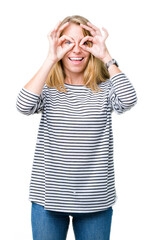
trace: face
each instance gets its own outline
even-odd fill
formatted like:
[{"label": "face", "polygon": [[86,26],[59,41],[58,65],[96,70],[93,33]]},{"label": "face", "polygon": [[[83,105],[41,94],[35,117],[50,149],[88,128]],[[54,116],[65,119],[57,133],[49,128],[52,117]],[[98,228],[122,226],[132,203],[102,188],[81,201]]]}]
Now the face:
[{"label": "face", "polygon": [[[64,67],[64,71],[66,74],[67,75],[69,73],[83,73],[87,65],[90,55],[90,53],[82,49],[79,45],[82,39],[82,38],[86,37],[83,34],[82,29],[83,28],[78,25],[73,23],[69,23],[71,24],[64,30],[63,35],[66,35],[72,38],[72,39],[75,43],[74,47],[68,52],[66,53],[62,59],[63,67]],[[72,43],[68,40],[66,40],[61,44],[70,44]],[[80,58],[80,60],[78,59],[79,60],[72,59],[74,58]],[[85,42],[84,44],[86,44]]]}]

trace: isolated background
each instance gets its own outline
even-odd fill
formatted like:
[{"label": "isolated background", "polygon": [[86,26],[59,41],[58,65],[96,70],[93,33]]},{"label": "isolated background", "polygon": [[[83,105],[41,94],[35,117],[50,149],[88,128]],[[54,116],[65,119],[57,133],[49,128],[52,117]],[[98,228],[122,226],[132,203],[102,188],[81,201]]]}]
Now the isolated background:
[{"label": "isolated background", "polygon": [[[153,159],[152,155],[153,143],[152,138],[153,134],[152,93],[153,81],[152,70],[153,66],[152,55],[153,51],[152,46],[153,42],[152,25],[153,20],[152,15],[152,4],[150,0],[143,1],[139,0],[131,1],[112,0],[106,1],[84,1],[80,0],[74,1],[28,0],[24,1],[14,0],[15,1],[7,0],[0,3],[0,62],[1,114],[0,123],[1,149],[0,188],[1,193],[0,202],[0,212],[1,224],[0,239],[7,240],[32,240],[30,216],[31,212],[31,204],[28,199],[30,178],[34,151],[38,128],[41,115],[37,114],[30,116],[23,115],[16,110],[16,99],[20,90],[33,76],[41,66],[47,56],[48,48],[48,43],[47,34],[58,22],[67,16],[76,14],[81,15],[87,18],[95,25],[100,28],[103,26],[109,31],[109,37],[107,41],[107,46],[112,56],[118,61],[120,68],[128,77],[137,91],[138,99],[137,105],[127,112],[121,115],[113,114],[114,144],[114,156],[116,179],[116,187],[118,199],[115,205],[112,222],[111,237],[112,240],[136,240],[153,239],[152,226],[152,222],[153,208],[152,210],[153,196],[152,185],[153,181],[152,172],[153,172],[152,163]],[[72,226],[70,224],[67,240],[73,240],[74,238]]]}]

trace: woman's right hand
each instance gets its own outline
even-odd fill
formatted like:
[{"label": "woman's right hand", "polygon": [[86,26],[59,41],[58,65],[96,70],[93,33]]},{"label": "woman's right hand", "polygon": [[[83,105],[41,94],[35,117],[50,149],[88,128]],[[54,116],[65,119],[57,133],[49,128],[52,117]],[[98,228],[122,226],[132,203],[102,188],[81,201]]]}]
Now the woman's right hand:
[{"label": "woman's right hand", "polygon": [[[61,22],[60,20],[53,30],[49,32],[47,36],[49,41],[49,47],[48,56],[53,63],[55,63],[62,59],[65,54],[72,49],[74,45],[74,41],[69,37],[65,35],[62,35],[60,38],[60,34],[69,24],[69,22],[66,23],[60,27]],[[71,42],[71,44],[61,44],[66,40],[67,40]]]}]

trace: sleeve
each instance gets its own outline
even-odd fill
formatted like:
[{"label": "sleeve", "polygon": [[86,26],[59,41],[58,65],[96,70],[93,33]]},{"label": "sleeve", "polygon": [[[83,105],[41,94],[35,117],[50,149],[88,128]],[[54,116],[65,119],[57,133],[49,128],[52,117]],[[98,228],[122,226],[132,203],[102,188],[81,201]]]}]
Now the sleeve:
[{"label": "sleeve", "polygon": [[134,106],[137,102],[137,96],[135,90],[133,86],[129,80],[123,72],[117,74],[110,79],[110,84],[109,99],[108,99],[112,109],[113,112],[113,110],[118,113],[122,113]]},{"label": "sleeve", "polygon": [[32,114],[41,112],[43,110],[45,102],[45,100],[44,87],[40,95],[34,93],[28,90],[23,87],[19,93],[17,97],[16,104],[16,106],[17,110],[23,114],[27,115],[31,115]]}]

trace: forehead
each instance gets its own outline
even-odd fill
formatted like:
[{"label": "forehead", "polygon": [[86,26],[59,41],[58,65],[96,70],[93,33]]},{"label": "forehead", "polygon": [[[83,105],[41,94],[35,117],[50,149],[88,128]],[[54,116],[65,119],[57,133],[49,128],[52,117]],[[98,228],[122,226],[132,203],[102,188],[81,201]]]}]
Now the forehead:
[{"label": "forehead", "polygon": [[81,26],[74,23],[70,23],[70,25],[64,29],[63,34],[68,35],[66,36],[70,36],[76,39],[81,38],[79,37],[84,37],[84,36],[83,32],[82,27],[79,27]]}]

